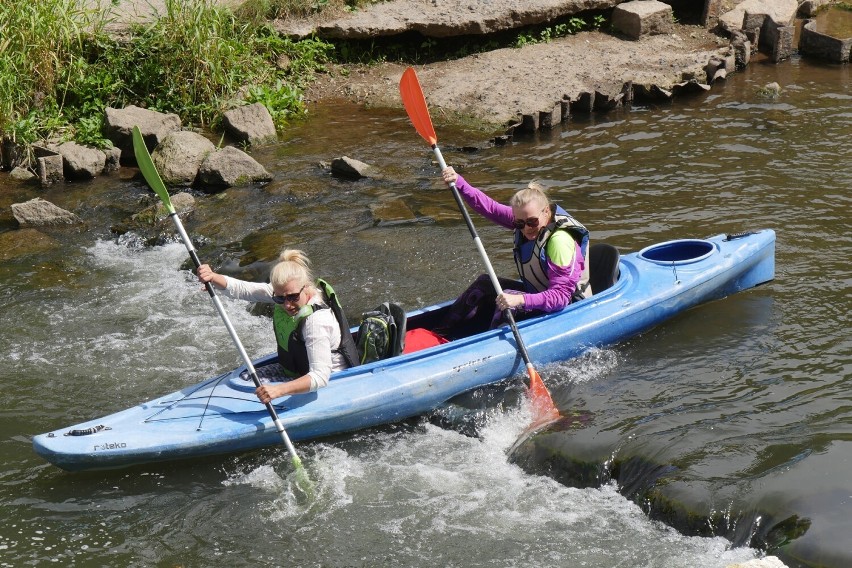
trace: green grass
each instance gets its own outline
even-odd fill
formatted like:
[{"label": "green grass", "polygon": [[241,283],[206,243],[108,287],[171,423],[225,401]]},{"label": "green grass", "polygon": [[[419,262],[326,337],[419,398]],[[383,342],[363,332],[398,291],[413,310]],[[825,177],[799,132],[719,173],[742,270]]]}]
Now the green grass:
[{"label": "green grass", "polygon": [[[105,108],[132,104],[179,115],[185,123],[216,127],[224,111],[246,102],[262,102],[269,110],[279,130],[306,111],[301,94],[316,73],[328,63],[373,63],[389,60],[417,63],[455,58],[504,47],[516,47],[548,41],[583,30],[598,29],[606,22],[602,14],[570,18],[481,38],[430,39],[414,34],[396,38],[330,43],[313,38],[296,41],[278,35],[267,22],[275,18],[297,18],[324,12],[327,16],[357,10],[382,0],[249,0],[235,13],[208,0],[166,0],[164,14],[152,24],[135,26],[121,39],[106,34],[106,11],[87,8],[85,0],[0,0],[0,137],[25,145],[41,140],[73,140],[93,146],[108,146],[101,133]],[[111,0],[102,0],[104,10]]]},{"label": "green grass", "polygon": [[238,13],[251,19],[260,19],[264,20],[300,18],[316,15],[321,12],[326,14],[337,15],[347,12],[352,12],[372,4],[378,3],[384,0],[247,0],[238,8]]},{"label": "green grass", "polygon": [[0,4],[0,136],[26,145],[42,139],[72,140],[96,146],[108,145],[100,133],[105,108],[133,104],[180,115],[185,122],[206,125],[215,123],[224,111],[244,102],[260,101],[267,105],[279,127],[304,112],[301,91],[330,58],[332,46],[314,39],[295,41],[280,37],[262,21],[239,16],[206,0],[167,0],[165,13],[154,24],[132,27],[129,38],[118,40],[104,33],[108,22],[101,11],[86,9],[83,0],[3,0]]}]

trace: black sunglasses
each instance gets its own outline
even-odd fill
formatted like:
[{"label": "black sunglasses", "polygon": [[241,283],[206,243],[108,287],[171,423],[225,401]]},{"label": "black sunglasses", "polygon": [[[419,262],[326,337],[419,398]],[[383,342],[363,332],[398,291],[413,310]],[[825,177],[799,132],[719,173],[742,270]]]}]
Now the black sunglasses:
[{"label": "black sunglasses", "polygon": [[[538,216],[524,220],[518,219],[513,220],[513,225],[515,229],[522,230],[526,226],[531,228],[535,228],[539,226],[540,222]],[[548,208],[544,207],[539,215],[544,212]]]},{"label": "black sunglasses", "polygon": [[305,284],[298,292],[290,294],[275,296],[277,295],[272,295],[272,300],[277,304],[284,304],[285,302],[294,303],[298,302],[301,295],[307,284]]}]

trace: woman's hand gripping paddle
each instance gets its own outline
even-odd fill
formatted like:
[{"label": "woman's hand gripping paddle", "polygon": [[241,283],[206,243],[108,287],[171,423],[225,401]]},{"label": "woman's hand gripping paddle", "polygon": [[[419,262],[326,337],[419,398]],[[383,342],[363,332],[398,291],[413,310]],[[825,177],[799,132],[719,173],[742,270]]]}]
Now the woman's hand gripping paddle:
[{"label": "woman's hand gripping paddle", "polygon": [[[134,152],[139,167],[146,181],[153,191],[159,196],[173,221],[190,256],[197,269],[201,264],[193,245],[186,232],[172,204],[167,190],[150,156],[138,126],[134,126],[132,133]],[[310,495],[312,491],[311,483],[299,457],[271,402],[265,404],[267,410],[291,457],[296,474],[296,480],[300,490]],[[256,387],[261,386],[257,373],[211,283],[207,281],[206,288],[216,309],[223,321],[231,337],[233,342],[241,356]]]},{"label": "woman's hand gripping paddle", "polygon": [[[413,68],[407,68],[403,74],[399,85],[402,101],[409,117],[417,132],[425,139],[432,149],[442,172],[447,167],[437,144],[437,139],[419,80]],[[503,313],[510,326],[516,341],[517,348],[526,365],[529,381],[528,393],[533,407],[533,423],[529,429],[537,428],[558,419],[560,415],[543,381],[531,361],[510,309],[506,309]],[[455,201],[464,218],[481,258],[485,265],[491,281],[498,295],[503,292],[489,259],[455,184],[450,185]]]}]

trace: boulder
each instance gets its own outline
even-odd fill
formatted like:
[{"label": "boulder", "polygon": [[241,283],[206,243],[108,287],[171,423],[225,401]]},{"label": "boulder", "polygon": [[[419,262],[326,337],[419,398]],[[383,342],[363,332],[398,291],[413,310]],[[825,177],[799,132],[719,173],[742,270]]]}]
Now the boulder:
[{"label": "boulder", "polygon": [[168,133],[163,140],[154,150],[152,154],[152,160],[165,184],[172,185],[191,185],[196,179],[199,169],[207,156],[216,150],[215,145],[209,140],[200,134],[190,131],[178,131]]},{"label": "boulder", "polygon": [[632,0],[619,5],[612,11],[612,25],[630,39],[637,40],[646,35],[663,34],[669,34],[673,32],[673,11],[670,5],[654,0]]},{"label": "boulder", "polygon": [[845,38],[839,38],[819,30],[815,20],[808,20],[803,25],[798,45],[800,53],[807,56],[821,58],[836,63],[848,63],[852,57],[852,34]]},{"label": "boulder", "polygon": [[[153,227],[168,218],[170,214],[163,203],[159,201],[131,217],[131,223],[138,228],[143,227]],[[195,209],[195,198],[190,194],[185,192],[181,192],[170,197],[170,201],[176,212],[180,217],[184,218]]]},{"label": "boulder", "polygon": [[223,116],[223,121],[226,133],[237,142],[255,145],[275,141],[277,137],[276,129],[272,118],[267,108],[260,102],[236,108],[225,112]]},{"label": "boulder", "polygon": [[3,136],[0,140],[0,169],[10,170],[19,165],[26,165],[27,161],[27,153],[25,145],[17,143],[11,139]]},{"label": "boulder", "polygon": [[789,25],[794,20],[799,4],[798,0],[746,0],[739,3],[731,10],[720,16],[719,21],[720,27],[728,33],[743,29],[748,30],[756,26],[761,27],[771,23],[777,27]]},{"label": "boulder", "polygon": [[81,145],[75,142],[65,142],[58,147],[58,152],[63,156],[63,169],[66,179],[91,179],[101,174],[104,170],[106,162],[106,156],[102,150]]},{"label": "boulder", "polygon": [[15,231],[6,231],[0,234],[0,261],[7,261],[24,257],[43,253],[61,248],[62,244],[57,240],[33,228],[23,228]]},{"label": "boulder", "polygon": [[75,224],[82,223],[82,220],[74,214],[59,207],[48,201],[39,198],[35,198],[26,202],[11,205],[13,215],[21,227],[50,226]]},{"label": "boulder", "polygon": [[181,119],[175,114],[166,114],[131,105],[121,109],[107,107],[105,111],[105,120],[102,134],[121,150],[121,162],[132,166],[136,164],[132,140],[132,130],[134,126],[138,126],[150,153],[165,137],[168,133],[179,130],[181,126]]},{"label": "boulder", "polygon": [[[153,204],[110,228],[113,233],[118,235],[121,242],[130,242],[143,246],[153,246],[171,241],[174,237],[174,225],[169,218],[170,214],[160,200],[152,197]],[[195,209],[195,198],[188,193],[182,192],[171,196],[170,200],[178,216],[182,219],[186,219]]]},{"label": "boulder", "polygon": [[36,158],[36,171],[42,186],[45,187],[60,182],[64,181],[64,177],[63,173],[64,167],[64,159],[59,153],[42,156]]},{"label": "boulder", "polygon": [[106,161],[105,159],[104,173],[109,173],[117,171],[120,167],[121,151],[118,147],[112,146],[110,148],[103,150],[105,155]]},{"label": "boulder", "polygon": [[17,166],[11,171],[10,176],[13,179],[20,182],[28,182],[33,181],[38,179],[36,175],[29,169],[21,166]]},{"label": "boulder", "polygon": [[373,167],[365,163],[347,156],[342,156],[333,160],[331,164],[331,171],[333,175],[349,179],[359,179],[372,176],[374,169]]},{"label": "boulder", "polygon": [[382,36],[392,36],[414,32],[425,37],[440,38],[487,34],[550,22],[556,19],[592,10],[607,11],[619,4],[619,0],[519,0],[507,1],[481,0],[474,2],[467,0],[421,0],[405,2],[371,2],[338,18],[320,21],[313,24],[294,18],[274,22],[279,32],[290,37],[303,38],[315,34],[322,38],[351,39],[371,39]]},{"label": "boulder", "polygon": [[257,182],[266,182],[272,180],[272,175],[260,164],[243,151],[231,146],[228,146],[209,154],[200,167],[198,174],[198,182],[209,189],[213,190],[235,186],[246,185]]}]

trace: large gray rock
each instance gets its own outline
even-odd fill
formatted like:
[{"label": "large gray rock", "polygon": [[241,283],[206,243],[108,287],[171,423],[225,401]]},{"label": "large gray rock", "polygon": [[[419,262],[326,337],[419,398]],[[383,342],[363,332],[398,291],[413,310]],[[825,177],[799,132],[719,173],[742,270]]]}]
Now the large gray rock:
[{"label": "large gray rock", "polygon": [[26,202],[11,205],[13,215],[21,227],[50,226],[75,224],[83,222],[80,218],[74,214],[57,206],[50,202],[39,198],[35,198]]},{"label": "large gray rock", "polygon": [[72,142],[65,142],[58,147],[58,152],[62,155],[64,163],[64,172],[66,179],[91,179],[103,173],[106,162],[106,156],[104,152],[98,149],[85,146]]},{"label": "large gray rock", "polygon": [[720,26],[728,33],[738,30],[751,29],[757,20],[759,26],[765,20],[769,20],[777,26],[787,26],[794,20],[800,0],[746,0],[736,5],[736,7],[720,16],[719,21]]},{"label": "large gray rock", "polygon": [[573,15],[590,10],[608,10],[619,4],[619,0],[423,0],[416,2],[382,2],[372,3],[337,19],[315,25],[302,21],[281,21],[276,23],[280,32],[293,37],[305,37],[314,33],[321,37],[351,39],[365,39],[381,36],[390,36],[410,32],[417,32],[425,36],[437,38],[467,35],[480,35],[549,22],[560,17]]},{"label": "large gray rock", "polygon": [[64,159],[60,154],[57,153],[36,157],[36,171],[42,186],[44,187],[52,185],[56,183],[64,181]]},{"label": "large gray rock", "polygon": [[27,182],[34,181],[38,179],[36,175],[30,170],[22,166],[16,166],[10,173],[10,177],[14,180],[21,182]]},{"label": "large gray rock", "polygon": [[200,167],[197,181],[208,189],[215,190],[234,186],[247,185],[252,183],[270,181],[273,177],[263,166],[244,152],[232,146],[228,146],[208,155]]},{"label": "large gray rock", "polygon": [[331,171],[333,175],[350,179],[360,179],[366,177],[372,177],[374,173],[374,168],[367,164],[358,160],[350,158],[346,155],[333,160],[331,164]]},{"label": "large gray rock", "polygon": [[120,167],[121,149],[113,146],[104,150],[103,149],[106,159],[104,169],[104,173],[109,173],[117,171]]},{"label": "large gray rock", "polygon": [[663,34],[672,33],[673,29],[673,12],[670,5],[654,0],[633,0],[619,5],[612,11],[612,23],[614,27],[630,38],[636,40],[645,35]]},{"label": "large gray rock", "polygon": [[200,134],[190,131],[178,131],[167,134],[163,140],[154,150],[152,154],[152,160],[165,184],[172,185],[191,185],[196,179],[200,166],[208,155],[216,150],[215,145],[209,140]]},{"label": "large gray rock", "polygon": [[[159,199],[151,198],[154,202],[148,207],[117,224],[110,227],[113,233],[119,235],[128,235],[131,240],[149,246],[165,243],[174,237],[174,223],[169,219],[170,213]],[[185,191],[171,196],[170,201],[180,219],[186,220],[195,209],[195,198]]]},{"label": "large gray rock", "polygon": [[820,58],[836,63],[848,63],[852,57],[852,32],[848,37],[838,38],[819,30],[815,20],[809,20],[803,25],[799,42],[799,51],[804,55]]},{"label": "large gray rock", "polygon": [[254,145],[275,141],[277,137],[276,129],[272,118],[267,108],[260,102],[236,108],[223,113],[223,121],[226,133],[238,142]]},{"label": "large gray rock", "polygon": [[[135,224],[139,227],[154,227],[169,217],[170,213],[162,202],[158,200],[157,202],[131,217],[131,222]],[[195,199],[190,193],[182,192],[171,196],[170,201],[177,214],[182,218],[184,218],[195,210]]]},{"label": "large gray rock", "polygon": [[181,119],[175,114],[166,114],[131,105],[121,109],[107,107],[105,111],[105,120],[103,130],[104,136],[120,149],[122,163],[132,165],[136,164],[132,140],[132,130],[134,126],[138,126],[150,153],[165,137],[168,133],[180,130],[181,126]]}]

